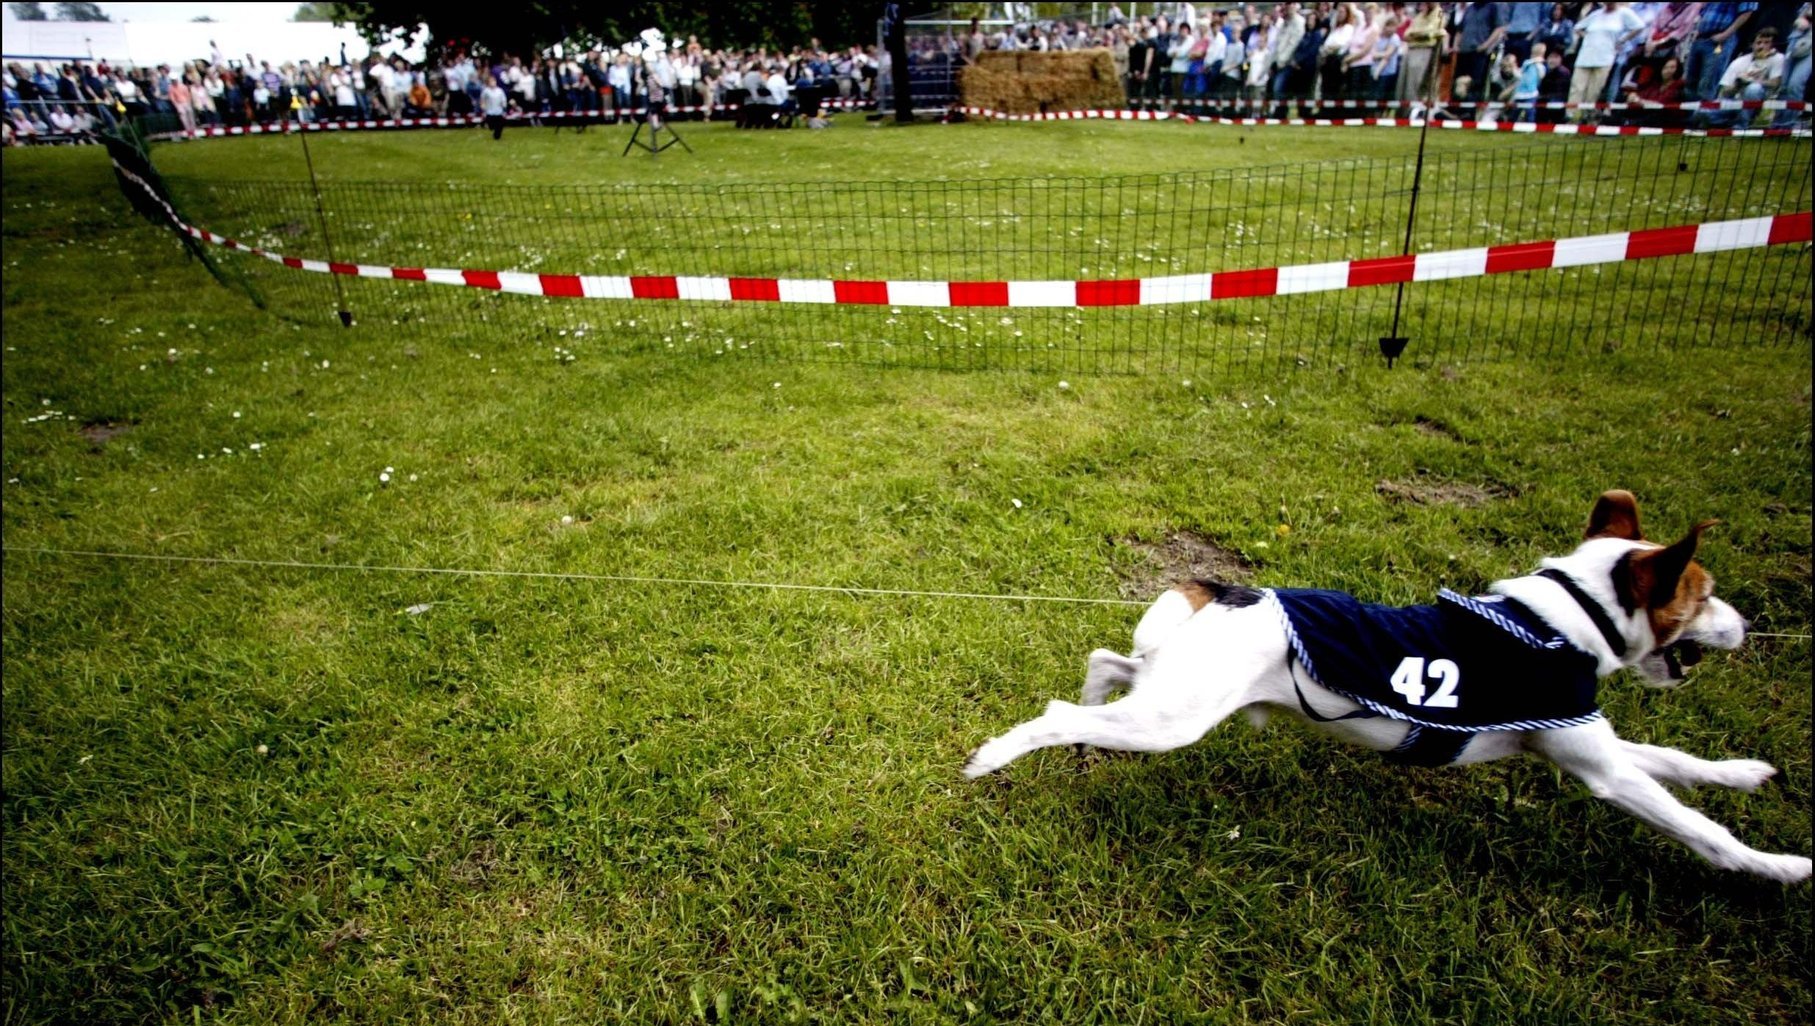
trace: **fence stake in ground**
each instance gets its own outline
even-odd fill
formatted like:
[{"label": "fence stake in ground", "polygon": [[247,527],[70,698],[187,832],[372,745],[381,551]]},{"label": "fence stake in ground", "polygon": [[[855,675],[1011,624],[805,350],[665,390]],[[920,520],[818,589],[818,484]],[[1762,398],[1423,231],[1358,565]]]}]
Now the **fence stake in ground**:
[{"label": "fence stake in ground", "polygon": [[[310,179],[311,190],[317,211],[319,224],[324,238],[324,245],[330,262],[337,262],[328,226],[326,221],[324,208],[308,145],[308,132],[305,130],[298,133],[300,138]],[[334,283],[338,316],[344,327],[352,327],[353,317],[346,304],[343,286],[336,275]]]},{"label": "fence stake in ground", "polygon": [[[1434,105],[1435,90],[1434,83],[1439,63],[1433,59],[1429,64],[1425,80],[1420,89],[1421,97],[1427,101],[1420,127],[1419,142],[1401,256],[1411,254],[1411,245],[1424,162],[1425,146]],[[1399,334],[1400,321],[1405,283],[1401,281],[1396,287],[1393,322],[1388,336],[1379,338],[1380,349],[1390,370],[1406,346],[1409,340]]]}]

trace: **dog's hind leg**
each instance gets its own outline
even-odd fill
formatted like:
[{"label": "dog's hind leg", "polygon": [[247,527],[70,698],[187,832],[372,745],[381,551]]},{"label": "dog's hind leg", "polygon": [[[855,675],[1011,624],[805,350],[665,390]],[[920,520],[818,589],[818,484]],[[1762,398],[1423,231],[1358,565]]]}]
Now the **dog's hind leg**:
[{"label": "dog's hind leg", "polygon": [[1620,739],[1617,744],[1639,769],[1661,783],[1681,786],[1718,785],[1750,792],[1755,790],[1778,772],[1772,765],[1758,760],[1736,759],[1714,761],[1702,759],[1672,748],[1636,743]]},{"label": "dog's hind leg", "polygon": [[1107,649],[1097,649],[1090,654],[1085,682],[1079,704],[1086,706],[1101,706],[1116,689],[1132,684],[1142,662]]},{"label": "dog's hind leg", "polygon": [[1242,704],[1244,695],[1237,691],[1216,702],[1205,702],[1193,708],[1181,709],[1142,699],[1139,694],[1105,706],[1081,706],[1059,701],[1050,702],[1043,715],[1021,724],[976,749],[964,768],[965,775],[973,779],[995,771],[1028,752],[1051,746],[1078,744],[1125,751],[1158,752],[1179,748],[1196,741]]},{"label": "dog's hind leg", "polygon": [[1575,727],[1535,732],[1527,736],[1529,746],[1584,782],[1591,793],[1669,835],[1720,868],[1744,871],[1787,884],[1809,879],[1812,861],[1806,857],[1756,851],[1737,840],[1727,829],[1681,803],[1629,756],[1605,719]]}]

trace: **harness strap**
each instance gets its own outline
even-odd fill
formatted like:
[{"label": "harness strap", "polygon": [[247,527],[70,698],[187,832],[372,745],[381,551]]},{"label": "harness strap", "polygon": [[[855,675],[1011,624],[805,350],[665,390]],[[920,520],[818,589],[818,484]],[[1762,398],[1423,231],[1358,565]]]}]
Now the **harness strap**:
[{"label": "harness strap", "polygon": [[1390,761],[1403,765],[1433,767],[1447,765],[1455,760],[1473,737],[1475,733],[1437,730],[1415,723],[1402,742],[1394,749],[1382,754]]},{"label": "harness strap", "polygon": [[1360,708],[1339,716],[1324,716],[1315,711],[1310,705],[1299,683],[1293,663],[1292,657],[1287,655],[1288,668],[1301,709],[1307,718],[1315,722],[1334,722],[1352,719],[1377,718],[1380,714],[1365,708]]},{"label": "harness strap", "polygon": [[1560,585],[1590,618],[1616,657],[1624,658],[1627,650],[1626,642],[1617,630],[1603,607],[1586,594],[1577,582],[1562,572],[1553,568],[1547,568],[1537,572],[1535,576],[1543,577]]}]

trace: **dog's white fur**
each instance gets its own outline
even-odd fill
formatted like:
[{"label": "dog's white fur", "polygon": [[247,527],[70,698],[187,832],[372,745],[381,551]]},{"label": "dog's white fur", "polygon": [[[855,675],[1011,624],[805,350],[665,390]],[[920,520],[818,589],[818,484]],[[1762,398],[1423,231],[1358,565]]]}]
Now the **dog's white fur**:
[{"label": "dog's white fur", "polygon": [[[1198,608],[1178,589],[1163,594],[1139,620],[1131,656],[1100,649],[1091,654],[1080,704],[1050,701],[1043,714],[978,747],[963,771],[972,779],[999,770],[1018,757],[1044,747],[1075,744],[1138,752],[1167,751],[1193,743],[1238,709],[1261,719],[1273,708],[1302,718],[1288,662],[1288,642],[1275,611],[1267,601],[1239,607],[1213,602]],[[1472,764],[1528,752],[1544,757],[1583,781],[1592,793],[1676,839],[1715,865],[1792,884],[1810,878],[1810,858],[1757,851],[1739,842],[1728,830],[1681,803],[1661,785],[1719,785],[1751,792],[1777,772],[1766,762],[1742,759],[1708,761],[1668,748],[1622,741],[1605,718],[1585,725],[1553,730],[1485,732],[1474,735],[1455,761]],[[1496,582],[1490,590],[1517,599],[1599,661],[1601,676],[1632,666],[1652,683],[1668,683],[1660,646],[1684,639],[1727,650],[1740,646],[1746,623],[1731,606],[1712,596],[1711,578],[1697,613],[1673,637],[1655,638],[1645,607],[1625,613],[1615,593],[1613,570],[1623,555],[1656,546],[1637,538],[1636,504],[1632,508],[1632,538],[1592,537],[1567,556],[1542,561],[1574,578],[1607,612],[1627,643],[1626,657],[1617,657],[1587,614],[1558,583],[1530,575]],[[1410,728],[1403,722],[1379,716],[1313,724],[1346,741],[1383,752],[1398,746]],[[1312,706],[1330,718],[1360,708],[1348,699],[1320,687],[1300,668],[1297,675]],[[1112,691],[1127,686],[1127,696],[1108,704]]]}]

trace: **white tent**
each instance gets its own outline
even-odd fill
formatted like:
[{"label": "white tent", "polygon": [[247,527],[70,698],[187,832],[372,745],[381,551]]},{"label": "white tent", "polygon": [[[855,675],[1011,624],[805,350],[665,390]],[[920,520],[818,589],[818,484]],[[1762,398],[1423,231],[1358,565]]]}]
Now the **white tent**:
[{"label": "white tent", "polygon": [[[153,66],[209,57],[217,44],[226,59],[245,61],[249,53],[257,61],[339,60],[342,46],[350,60],[362,59],[371,49],[354,27],[321,22],[260,23],[254,22],[169,23],[22,21],[6,19],[2,49],[4,60],[104,60],[118,65]],[[387,43],[379,49],[385,54],[401,53],[412,62],[424,59],[425,28],[410,38],[408,46],[401,42]]]}]

